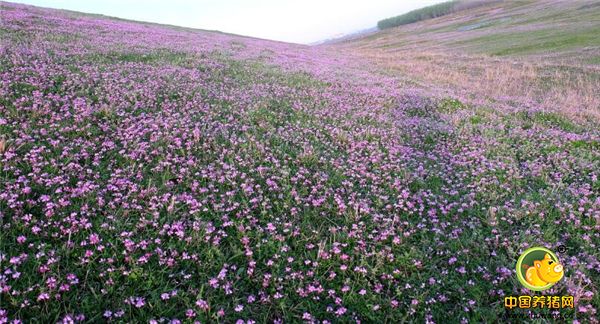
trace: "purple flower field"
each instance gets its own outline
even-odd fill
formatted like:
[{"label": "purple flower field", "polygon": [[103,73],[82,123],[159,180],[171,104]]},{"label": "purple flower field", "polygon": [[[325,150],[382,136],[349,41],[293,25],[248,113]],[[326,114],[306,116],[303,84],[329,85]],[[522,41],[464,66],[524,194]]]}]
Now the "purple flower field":
[{"label": "purple flower field", "polygon": [[560,114],[533,107],[514,109],[437,89],[417,88],[400,75],[391,75],[365,58],[327,46],[313,47],[26,6],[2,2],[0,14],[0,323],[39,322],[278,323],[499,322],[504,314],[503,297],[527,292],[517,281],[514,266],[519,254],[530,246],[567,247],[566,252],[557,254],[565,268],[565,278],[542,295],[574,295],[576,308],[560,311],[569,321],[598,322],[600,296],[600,130],[597,123],[580,123]]}]

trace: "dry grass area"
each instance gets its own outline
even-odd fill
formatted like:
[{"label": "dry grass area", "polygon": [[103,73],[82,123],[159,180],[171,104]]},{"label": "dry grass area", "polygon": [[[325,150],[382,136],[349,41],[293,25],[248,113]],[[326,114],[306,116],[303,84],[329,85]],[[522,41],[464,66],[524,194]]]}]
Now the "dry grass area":
[{"label": "dry grass area", "polygon": [[476,99],[492,100],[511,105],[537,106],[543,110],[558,112],[576,118],[593,118],[600,121],[600,67],[588,65],[566,65],[549,62],[521,59],[491,57],[482,55],[462,55],[453,53],[435,52],[400,51],[392,53],[363,49],[359,52],[370,58],[381,68],[390,73],[402,73],[423,87],[439,87]]},{"label": "dry grass area", "polygon": [[5,151],[7,147],[7,143],[5,139],[4,138],[0,138],[0,154],[4,152]]}]

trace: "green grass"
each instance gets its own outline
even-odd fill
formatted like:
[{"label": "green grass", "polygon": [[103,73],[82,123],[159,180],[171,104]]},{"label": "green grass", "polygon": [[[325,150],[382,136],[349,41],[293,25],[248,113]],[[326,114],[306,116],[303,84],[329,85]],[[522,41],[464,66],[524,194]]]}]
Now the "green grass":
[{"label": "green grass", "polygon": [[460,100],[452,98],[446,98],[441,101],[438,105],[438,111],[439,111],[443,113],[453,113],[459,110],[467,108],[465,104],[463,104]]},{"label": "green grass", "polygon": [[590,64],[596,65],[600,65],[600,56],[595,56],[593,57],[588,59],[587,62]]},{"label": "green grass", "polygon": [[573,132],[578,130],[578,128],[575,124],[565,117],[556,113],[541,112],[537,112],[532,115],[532,120],[543,125],[552,127],[556,127],[561,129],[565,131]]},{"label": "green grass", "polygon": [[590,140],[591,141],[581,140],[571,141],[571,146],[576,149],[583,149],[596,150],[600,150],[600,141]]},{"label": "green grass", "polygon": [[562,51],[585,46],[600,46],[600,27],[593,27],[584,29],[568,29],[550,28],[531,31],[515,32],[502,32],[459,41],[455,42],[454,45],[466,45],[472,48],[477,52],[500,56],[517,55]]}]

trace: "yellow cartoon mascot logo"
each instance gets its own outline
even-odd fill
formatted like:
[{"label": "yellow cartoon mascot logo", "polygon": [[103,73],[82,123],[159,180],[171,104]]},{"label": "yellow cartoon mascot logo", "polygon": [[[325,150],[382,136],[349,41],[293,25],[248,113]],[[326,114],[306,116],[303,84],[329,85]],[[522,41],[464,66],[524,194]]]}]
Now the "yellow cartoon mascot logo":
[{"label": "yellow cartoon mascot logo", "polygon": [[522,285],[531,290],[540,291],[548,289],[564,277],[564,268],[558,261],[558,259],[554,253],[547,249],[540,247],[535,247],[527,250],[521,255],[517,263],[517,276]]}]

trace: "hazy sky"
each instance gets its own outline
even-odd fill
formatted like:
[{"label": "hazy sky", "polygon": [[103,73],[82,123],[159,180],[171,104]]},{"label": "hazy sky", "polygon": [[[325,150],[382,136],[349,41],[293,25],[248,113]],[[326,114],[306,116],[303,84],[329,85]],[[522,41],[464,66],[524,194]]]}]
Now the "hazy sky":
[{"label": "hazy sky", "polygon": [[98,13],[122,18],[170,24],[189,27],[214,30],[275,40],[298,43],[308,43],[375,26],[378,20],[406,12],[417,8],[441,2],[445,0],[264,0],[105,0],[13,0],[9,2],[25,3],[45,7],[59,8],[92,13]]}]

